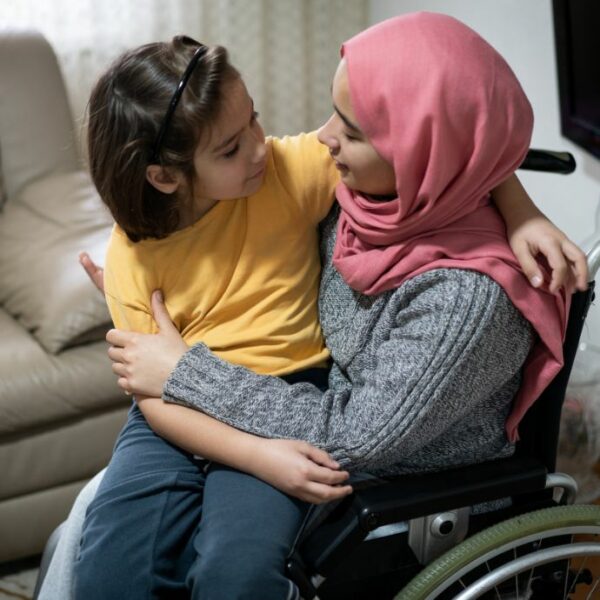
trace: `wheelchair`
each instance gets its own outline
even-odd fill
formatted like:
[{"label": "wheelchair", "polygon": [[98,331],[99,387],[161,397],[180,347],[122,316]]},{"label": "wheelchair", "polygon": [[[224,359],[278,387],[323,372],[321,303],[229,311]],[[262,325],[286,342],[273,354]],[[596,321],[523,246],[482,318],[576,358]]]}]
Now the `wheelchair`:
[{"label": "wheelchair", "polygon": [[[573,295],[565,340],[563,368],[526,415],[520,426],[521,437],[514,456],[471,466],[356,484],[354,493],[339,502],[313,507],[285,563],[288,576],[297,584],[303,600],[410,600],[533,599],[600,598],[600,563],[594,578],[587,560],[600,554],[600,506],[573,505],[577,488],[572,477],[555,472],[560,416],[568,380],[587,312],[594,297],[594,276],[600,266],[600,240],[588,255],[590,278],[588,290]],[[572,155],[531,149],[520,168],[566,174],[576,169]],[[36,595],[60,533],[60,528],[52,536],[44,551]]]}]

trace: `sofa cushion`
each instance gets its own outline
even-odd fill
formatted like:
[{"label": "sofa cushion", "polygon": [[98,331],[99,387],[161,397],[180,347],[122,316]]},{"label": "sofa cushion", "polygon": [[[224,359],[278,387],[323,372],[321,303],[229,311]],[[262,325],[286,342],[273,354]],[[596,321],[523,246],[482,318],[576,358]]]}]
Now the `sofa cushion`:
[{"label": "sofa cushion", "polygon": [[[57,355],[50,354],[13,318],[0,307],[0,331],[2,335],[0,346],[0,445],[16,436],[84,415],[101,411],[117,406],[130,399],[119,389],[107,352],[109,346],[105,340],[67,349]],[[0,462],[0,488],[2,483]]]},{"label": "sofa cushion", "polygon": [[18,196],[6,204],[0,216],[0,305],[31,333],[47,351],[54,354],[79,343],[102,339],[111,322],[103,297],[90,282],[78,261],[78,254],[85,249],[94,259],[102,264],[112,224],[112,219],[101,202],[87,174],[81,171],[40,178],[24,188]]},{"label": "sofa cushion", "polygon": [[0,209],[1,211],[3,204],[4,206],[5,198],[5,191],[3,175],[2,166],[2,161],[1,144],[0,147]]}]

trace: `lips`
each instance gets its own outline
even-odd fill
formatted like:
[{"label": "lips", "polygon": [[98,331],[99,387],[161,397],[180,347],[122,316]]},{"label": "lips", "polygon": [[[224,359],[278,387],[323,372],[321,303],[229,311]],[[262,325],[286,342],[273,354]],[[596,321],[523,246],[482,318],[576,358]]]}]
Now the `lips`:
[{"label": "lips", "polygon": [[258,177],[263,175],[265,171],[266,165],[263,165],[261,168],[248,178],[251,179],[253,179],[258,178]]},{"label": "lips", "polygon": [[336,167],[340,172],[345,173],[349,171],[348,167],[344,164],[337,161],[334,161]]}]

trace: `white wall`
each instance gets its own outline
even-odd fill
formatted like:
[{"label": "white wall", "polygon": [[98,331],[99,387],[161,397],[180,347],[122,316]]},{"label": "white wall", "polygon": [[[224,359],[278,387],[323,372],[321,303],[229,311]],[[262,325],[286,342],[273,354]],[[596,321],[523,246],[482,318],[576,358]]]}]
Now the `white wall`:
[{"label": "white wall", "polygon": [[[595,233],[600,239],[600,161],[562,136],[560,130],[557,78],[556,74],[551,0],[370,0],[370,24],[399,14],[420,10],[428,10],[452,15],[476,30],[504,56],[514,70],[531,102],[535,113],[535,122],[532,147],[571,151],[578,164],[576,172],[569,176],[552,175],[519,171],[519,177],[538,206],[575,241],[581,244]],[[585,339],[600,346],[600,309],[597,302],[591,309],[588,330],[584,335]]]}]

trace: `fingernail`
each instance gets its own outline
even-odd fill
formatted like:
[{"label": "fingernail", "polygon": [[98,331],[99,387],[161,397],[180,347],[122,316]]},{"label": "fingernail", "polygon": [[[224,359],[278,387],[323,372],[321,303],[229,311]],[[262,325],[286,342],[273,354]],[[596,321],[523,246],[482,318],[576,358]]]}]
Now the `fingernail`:
[{"label": "fingernail", "polygon": [[162,293],[160,290],[157,290],[156,293],[157,299],[161,302],[163,302],[163,298]]},{"label": "fingernail", "polygon": [[542,278],[538,275],[536,275],[532,277],[530,281],[533,286],[536,287],[540,286],[542,283]]}]

